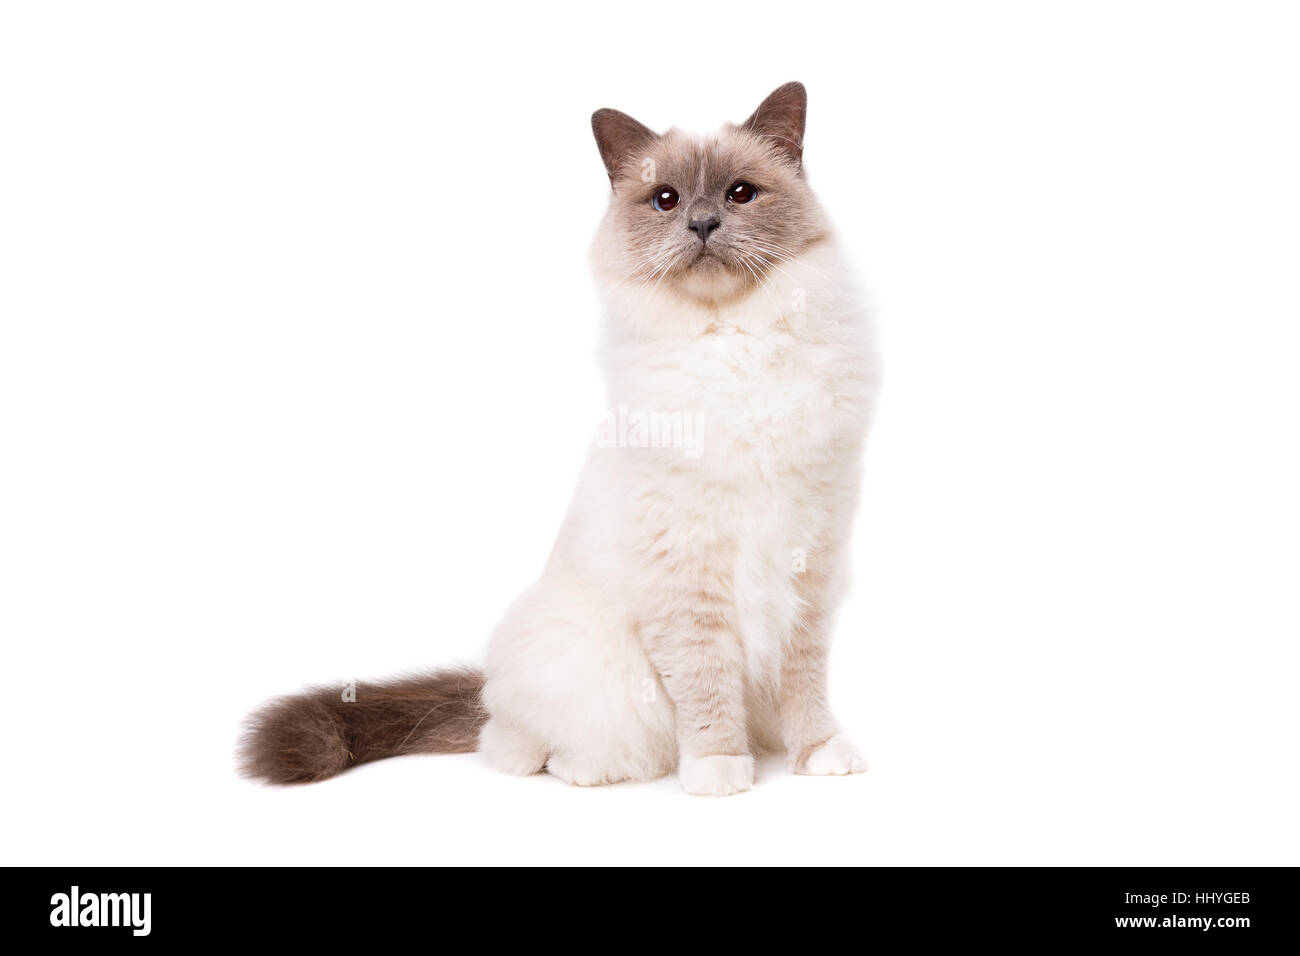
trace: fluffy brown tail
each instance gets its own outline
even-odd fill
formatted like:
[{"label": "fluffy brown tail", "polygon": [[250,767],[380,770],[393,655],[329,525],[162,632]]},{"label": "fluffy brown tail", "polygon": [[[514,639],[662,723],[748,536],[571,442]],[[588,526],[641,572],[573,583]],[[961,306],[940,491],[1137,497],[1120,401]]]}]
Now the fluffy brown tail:
[{"label": "fluffy brown tail", "polygon": [[481,703],[483,673],[475,669],[450,669],[428,675],[378,683],[357,683],[355,687],[315,688],[306,693],[274,699],[250,717],[239,755],[244,774],[276,784],[306,783],[326,779],[360,763],[406,754],[471,752],[477,749],[479,729],[487,718]]}]

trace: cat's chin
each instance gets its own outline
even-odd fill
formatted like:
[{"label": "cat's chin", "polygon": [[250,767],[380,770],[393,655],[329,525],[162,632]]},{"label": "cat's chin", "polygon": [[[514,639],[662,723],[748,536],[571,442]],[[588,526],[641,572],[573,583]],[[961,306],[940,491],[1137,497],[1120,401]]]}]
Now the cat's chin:
[{"label": "cat's chin", "polygon": [[681,293],[691,298],[709,302],[715,302],[733,299],[747,292],[753,284],[753,277],[745,271],[734,269],[718,257],[709,256],[698,259],[676,278],[676,284]]}]

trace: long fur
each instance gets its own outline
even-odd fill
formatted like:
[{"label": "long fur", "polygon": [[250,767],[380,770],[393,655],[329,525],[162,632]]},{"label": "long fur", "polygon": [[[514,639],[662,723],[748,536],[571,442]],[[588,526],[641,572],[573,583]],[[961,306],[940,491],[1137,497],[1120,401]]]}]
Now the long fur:
[{"label": "long fur", "polygon": [[241,769],[248,776],[277,784],[307,783],[329,778],[355,765],[392,756],[422,753],[458,753],[476,751],[479,729],[487,717],[480,702],[484,676],[480,670],[465,668],[378,683],[360,683],[346,689],[318,687],[301,694],[274,699],[249,718],[241,749]]},{"label": "long fur", "polygon": [[[360,688],[354,705],[321,691],[275,703],[256,718],[246,751],[249,772],[280,783],[322,779],[354,763],[399,753],[468,750],[477,745],[496,768],[519,775],[546,771],[579,786],[648,779],[677,770],[686,790],[700,794],[732,794],[752,786],[754,754],[784,748],[795,773],[846,774],[866,769],[862,756],[842,732],[827,701],[827,652],[833,616],[847,583],[847,541],[858,494],[861,452],[878,379],[871,320],[802,171],[805,94],[800,84],[787,84],[768,97],[748,121],[708,137],[654,132],[615,110],[599,110],[592,123],[612,187],[610,206],[592,254],[605,314],[603,356],[612,415],[633,414],[680,426],[656,437],[607,431],[594,443],[568,514],[541,578],[514,603],[492,636],[483,673]],[[757,187],[757,198],[737,205],[730,198],[738,182]],[[712,233],[694,226],[716,220]]]}]

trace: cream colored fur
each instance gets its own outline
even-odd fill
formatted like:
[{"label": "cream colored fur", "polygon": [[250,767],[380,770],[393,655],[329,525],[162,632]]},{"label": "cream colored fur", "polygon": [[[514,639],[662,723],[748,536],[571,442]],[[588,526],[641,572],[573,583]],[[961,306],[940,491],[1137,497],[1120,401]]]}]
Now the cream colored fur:
[{"label": "cream colored fur", "polygon": [[[619,236],[617,197],[593,253],[605,311],[604,363],[611,408],[698,416],[704,427],[698,449],[594,444],[563,527],[541,578],[514,603],[495,632],[486,663],[485,703],[490,716],[479,745],[492,764],[509,773],[548,772],[578,786],[650,779],[677,770],[687,792],[717,796],[750,789],[755,755],[783,748],[795,773],[842,774],[865,770],[865,760],[837,725],[826,699],[826,652],[833,612],[847,584],[847,538],[858,492],[862,444],[878,376],[870,321],[833,239],[820,229],[800,253],[775,260],[760,282],[743,283],[729,273],[690,273],[656,284],[630,272]],[[675,134],[675,148],[707,152],[719,142]]]}]

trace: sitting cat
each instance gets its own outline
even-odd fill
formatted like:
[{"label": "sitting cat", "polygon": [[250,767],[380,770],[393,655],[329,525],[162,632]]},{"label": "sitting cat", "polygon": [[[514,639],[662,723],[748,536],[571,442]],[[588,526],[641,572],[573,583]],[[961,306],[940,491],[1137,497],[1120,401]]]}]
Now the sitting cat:
[{"label": "sitting cat", "polygon": [[547,772],[577,785],[651,779],[675,770],[690,794],[727,795],[752,787],[755,754],[784,749],[794,773],[843,774],[865,770],[865,761],[834,718],[827,699],[827,646],[834,610],[845,588],[847,540],[858,493],[862,447],[878,378],[871,325],[801,168],[807,94],[792,82],[774,91],[745,122],[701,138],[674,129],[660,135],[614,109],[597,110],[591,124],[612,188],[610,205],[592,254],[605,312],[603,362],[619,426],[596,441],[542,577],[511,606],[492,638],[483,670],[445,670],[423,678],[356,686],[354,695],[322,690],[274,701],[253,717],[242,755],[247,772],[280,784],[323,779],[357,763],[403,753],[482,751],[490,764],[512,774]]}]

